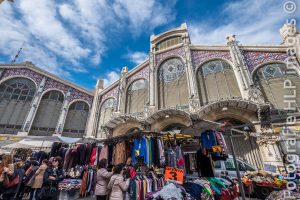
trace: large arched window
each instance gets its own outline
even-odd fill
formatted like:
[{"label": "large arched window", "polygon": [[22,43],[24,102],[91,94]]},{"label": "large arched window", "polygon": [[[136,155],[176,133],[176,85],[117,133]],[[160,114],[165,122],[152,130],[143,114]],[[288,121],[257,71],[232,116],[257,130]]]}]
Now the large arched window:
[{"label": "large arched window", "polygon": [[54,90],[50,91],[49,91],[44,94],[41,100],[32,125],[30,132],[31,135],[51,135],[55,133],[55,128],[56,128],[61,111],[64,99],[64,96],[62,92]]},{"label": "large arched window", "polygon": [[25,78],[13,78],[3,82],[0,86],[0,132],[6,134],[14,134],[21,130],[23,123],[30,108],[31,102],[34,96],[36,91],[36,87],[34,83],[30,80]]},{"label": "large arched window", "polygon": [[72,103],[69,108],[65,122],[64,128],[63,131],[63,136],[74,137],[82,137],[84,134],[85,129],[89,111],[89,106],[86,102],[82,101],[78,101],[73,103]]},{"label": "large arched window", "polygon": [[235,75],[230,65],[226,62],[222,60],[215,60],[206,63],[200,67],[197,73],[198,85],[200,99],[202,106],[210,102],[223,99],[229,99],[235,97],[241,97],[241,95]]},{"label": "large arched window", "polygon": [[[300,93],[296,92],[297,97],[289,99],[284,99],[284,95],[294,95],[294,89],[290,89],[284,88],[284,80],[291,80],[292,85],[296,86],[296,90],[299,91],[300,85],[300,79],[298,74],[294,71],[296,73],[287,73],[287,69],[285,64],[281,63],[273,63],[271,64],[267,64],[261,67],[255,72],[254,77],[254,82],[259,84],[266,98],[275,108],[279,109],[283,109],[289,105],[283,101],[288,100],[296,100],[298,106],[296,107],[300,108]],[[290,105],[295,107],[295,104]]]},{"label": "large arched window", "polygon": [[106,100],[105,100],[102,105],[100,109],[100,115],[98,125],[98,133],[102,132],[102,126],[106,123],[108,122],[111,117],[111,115],[114,110],[116,106],[116,100],[114,98],[110,98]]},{"label": "large arched window", "polygon": [[171,58],[163,63],[159,68],[158,73],[158,97],[159,109],[169,108],[188,109],[188,104],[189,96],[188,89],[187,80],[184,63],[178,58]]},{"label": "large arched window", "polygon": [[148,100],[148,81],[145,79],[140,79],[138,80],[133,82],[129,87],[127,91],[126,102],[126,113],[127,113],[139,116],[144,112],[144,106],[147,104]]}]

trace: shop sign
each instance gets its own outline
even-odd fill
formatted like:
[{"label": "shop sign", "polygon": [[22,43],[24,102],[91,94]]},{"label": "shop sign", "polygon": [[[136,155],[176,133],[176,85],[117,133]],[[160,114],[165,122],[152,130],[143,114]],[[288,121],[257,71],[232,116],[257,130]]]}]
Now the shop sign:
[{"label": "shop sign", "polygon": [[7,137],[0,137],[0,141],[4,141],[7,140]]},{"label": "shop sign", "polygon": [[213,152],[221,152],[221,148],[218,144],[218,146],[213,146],[212,148]]},{"label": "shop sign", "polygon": [[13,141],[17,141],[23,139],[19,137],[10,137],[10,140]]},{"label": "shop sign", "polygon": [[174,168],[170,167],[166,167],[165,172],[165,180],[167,181],[172,180],[170,181],[174,181],[180,184],[183,184],[184,176],[184,170],[182,169]]}]

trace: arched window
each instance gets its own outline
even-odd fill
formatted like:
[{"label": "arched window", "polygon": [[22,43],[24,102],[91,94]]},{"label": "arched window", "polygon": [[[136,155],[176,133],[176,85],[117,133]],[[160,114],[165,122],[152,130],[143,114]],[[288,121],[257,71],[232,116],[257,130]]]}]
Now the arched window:
[{"label": "arched window", "polygon": [[147,104],[148,100],[148,81],[145,79],[140,79],[138,80],[133,82],[129,87],[127,92],[126,101],[126,113],[127,113],[139,116],[144,113],[144,106]]},{"label": "arched window", "polygon": [[64,99],[64,96],[62,92],[54,90],[50,91],[49,91],[44,94],[41,100],[35,116],[34,119],[30,132],[31,135],[51,135],[55,133],[55,128],[56,128],[61,111]]},{"label": "arched window", "polygon": [[229,99],[235,97],[241,97],[241,95],[235,75],[230,65],[226,62],[222,60],[215,60],[206,63],[200,67],[197,73],[198,85],[200,99],[202,106],[210,102],[223,99]]},{"label": "arched window", "polygon": [[187,80],[184,63],[178,58],[171,58],[163,63],[159,68],[158,73],[159,83],[158,85],[159,109],[169,108],[188,109],[188,102],[189,96],[188,89]]},{"label": "arched window", "polygon": [[34,96],[36,91],[36,87],[33,81],[25,78],[13,78],[3,82],[0,86],[0,133],[15,134],[21,130],[23,123],[30,108],[31,102]]},{"label": "arched window", "polygon": [[[294,89],[290,89],[284,88],[284,80],[290,80],[292,84],[296,87],[296,90],[299,91],[300,85],[300,80],[299,76],[295,71],[291,71],[292,73],[287,73],[287,69],[285,64],[281,63],[273,63],[271,64],[267,64],[259,68],[255,73],[253,78],[255,83],[259,84],[266,98],[275,108],[279,109],[283,109],[289,105],[283,101],[288,100],[295,100],[298,106],[296,107],[300,108],[300,93],[296,91],[296,98],[284,99],[284,95],[294,95]],[[295,106],[294,102],[291,106]]]},{"label": "arched window", "polygon": [[102,126],[110,120],[112,112],[113,112],[116,106],[116,100],[114,98],[110,98],[106,100],[105,100],[100,109],[100,115],[98,125],[98,138],[99,136],[99,135],[102,131]]},{"label": "arched window", "polygon": [[89,106],[86,102],[82,101],[77,101],[73,103],[72,103],[69,108],[65,122],[64,128],[63,131],[63,136],[74,137],[82,137],[84,134],[85,129],[89,111]]}]

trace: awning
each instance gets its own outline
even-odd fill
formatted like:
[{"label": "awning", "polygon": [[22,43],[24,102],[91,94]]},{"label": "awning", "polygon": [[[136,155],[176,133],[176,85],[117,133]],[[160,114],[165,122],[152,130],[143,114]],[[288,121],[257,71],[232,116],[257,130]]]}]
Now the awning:
[{"label": "awning", "polygon": [[188,127],[182,129],[180,133],[182,134],[186,134],[194,136],[200,136],[202,132],[203,132],[209,129],[219,129],[223,124],[220,123],[207,120],[202,120],[204,121],[201,121]]}]

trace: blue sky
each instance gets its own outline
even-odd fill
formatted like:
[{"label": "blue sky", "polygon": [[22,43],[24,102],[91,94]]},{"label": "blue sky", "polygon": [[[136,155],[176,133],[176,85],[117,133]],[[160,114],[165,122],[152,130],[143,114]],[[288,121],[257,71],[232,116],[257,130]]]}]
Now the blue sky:
[{"label": "blue sky", "polygon": [[[284,0],[241,0],[237,1],[205,0],[167,0],[163,1],[155,0],[50,0],[16,0],[15,3],[3,2],[0,6],[0,63],[9,63],[24,42],[24,49],[16,62],[30,61],[39,67],[84,87],[88,89],[93,89],[97,79],[104,79],[106,85],[117,79],[121,68],[126,65],[131,69],[147,57],[149,50],[149,40],[152,33],[156,34],[178,26],[183,22],[187,22],[192,44],[224,44],[226,34],[236,34],[239,41],[243,44],[280,44],[281,40],[279,30],[288,17],[293,17],[284,12],[283,8]],[[298,12],[300,7],[298,3]]]}]

